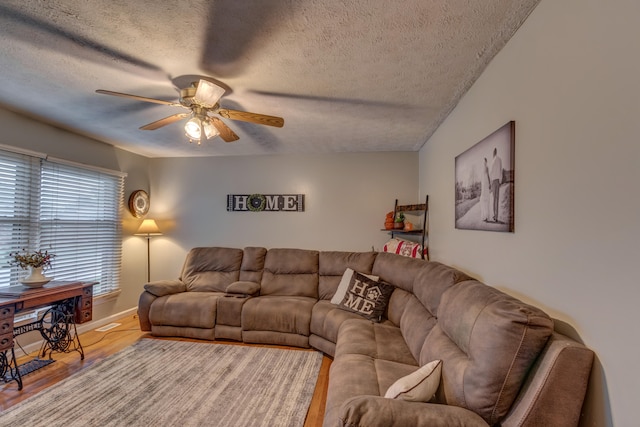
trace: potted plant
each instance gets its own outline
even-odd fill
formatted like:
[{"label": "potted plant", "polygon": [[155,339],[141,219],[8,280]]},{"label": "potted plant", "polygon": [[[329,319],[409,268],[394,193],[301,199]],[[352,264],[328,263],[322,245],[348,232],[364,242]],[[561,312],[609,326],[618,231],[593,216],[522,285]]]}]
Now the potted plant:
[{"label": "potted plant", "polygon": [[394,222],[394,229],[400,229],[400,230],[404,228],[404,221],[405,217],[403,213],[404,212],[398,212],[396,215]]},{"label": "potted plant", "polygon": [[13,258],[8,262],[13,266],[17,266],[24,270],[28,270],[28,274],[19,281],[24,284],[44,284],[51,280],[42,274],[43,271],[51,267],[51,261],[56,256],[45,250],[40,250],[29,252],[23,248],[22,251],[11,252],[9,257]]}]

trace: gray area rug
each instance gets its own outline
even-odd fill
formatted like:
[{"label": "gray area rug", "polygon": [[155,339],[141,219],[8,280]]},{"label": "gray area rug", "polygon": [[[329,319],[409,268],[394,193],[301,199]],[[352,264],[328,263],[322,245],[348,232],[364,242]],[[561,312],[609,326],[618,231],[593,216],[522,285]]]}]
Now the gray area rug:
[{"label": "gray area rug", "polygon": [[177,341],[143,339],[133,345],[81,372],[8,409],[0,414],[0,426],[50,427],[55,426],[118,426],[302,426],[314,391],[322,359],[321,352]]}]

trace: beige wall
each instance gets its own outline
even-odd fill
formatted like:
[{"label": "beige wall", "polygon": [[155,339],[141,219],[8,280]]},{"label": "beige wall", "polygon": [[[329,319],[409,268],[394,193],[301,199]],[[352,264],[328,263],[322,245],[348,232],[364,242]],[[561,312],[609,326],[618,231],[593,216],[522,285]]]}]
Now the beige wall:
[{"label": "beige wall", "polygon": [[[151,216],[156,218],[167,235],[152,239],[152,279],[176,278],[180,272],[186,251],[195,246],[224,246],[239,247],[250,246],[303,248],[325,250],[345,250],[368,251],[373,247],[380,249],[389,236],[382,231],[385,214],[392,209],[396,198],[402,203],[418,203],[418,153],[374,153],[364,154],[344,153],[338,154],[151,159]],[[226,212],[226,194],[255,194],[305,194],[305,212]]]},{"label": "beige wall", "polygon": [[[332,250],[362,250],[380,249],[389,236],[382,231],[385,213],[392,210],[396,197],[402,204],[418,203],[418,153],[391,153],[229,157],[225,158],[180,158],[148,159],[31,119],[0,108],[1,144],[40,152],[75,162],[126,172],[123,217],[123,256],[121,280],[121,293],[118,298],[100,302],[94,309],[94,321],[135,307],[146,280],[146,239],[133,235],[141,221],[133,217],[125,207],[132,190],[143,189],[150,193],[151,209],[148,217],[157,219],[165,235],[151,239],[152,280],[178,277],[186,253],[191,247],[212,245],[240,247],[251,245],[270,247],[293,247]],[[278,213],[226,212],[226,194],[253,194],[304,193],[306,198],[305,213]]]},{"label": "beige wall", "polygon": [[[452,264],[494,286],[544,308],[561,323],[566,323],[598,354],[583,425],[637,426],[636,406],[640,387],[640,336],[637,331],[640,288],[636,274],[640,251],[640,203],[637,189],[640,178],[640,57],[637,45],[640,35],[640,1],[559,1],[543,0],[511,41],[494,60],[420,153],[420,191],[431,195],[431,252],[433,259]],[[454,227],[454,157],[511,119],[516,121],[516,147],[515,234],[459,230]]]}]

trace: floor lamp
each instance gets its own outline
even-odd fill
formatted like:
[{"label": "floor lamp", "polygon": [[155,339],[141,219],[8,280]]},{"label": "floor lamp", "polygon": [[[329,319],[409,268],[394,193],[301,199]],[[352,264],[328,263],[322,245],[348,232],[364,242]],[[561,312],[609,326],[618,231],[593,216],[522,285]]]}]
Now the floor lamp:
[{"label": "floor lamp", "polygon": [[150,241],[151,237],[162,235],[154,219],[144,219],[137,231],[134,235],[139,236],[144,236],[147,240],[147,282],[150,282]]}]

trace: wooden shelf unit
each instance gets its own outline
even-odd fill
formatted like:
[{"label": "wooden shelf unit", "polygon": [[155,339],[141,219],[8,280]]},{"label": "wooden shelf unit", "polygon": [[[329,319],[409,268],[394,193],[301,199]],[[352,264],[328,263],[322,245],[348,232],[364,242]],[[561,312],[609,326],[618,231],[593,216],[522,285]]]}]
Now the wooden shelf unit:
[{"label": "wooden shelf unit", "polygon": [[402,229],[384,229],[383,231],[390,233],[392,238],[396,236],[396,235],[401,236],[405,235],[420,236],[420,240],[423,250],[421,254],[424,259],[425,253],[428,253],[428,247],[426,244],[428,236],[428,208],[429,196],[425,195],[425,202],[421,204],[398,205],[398,199],[395,200],[393,215],[394,219],[398,213],[401,212],[405,214],[414,214],[418,216],[422,215],[422,228],[406,231]]}]

